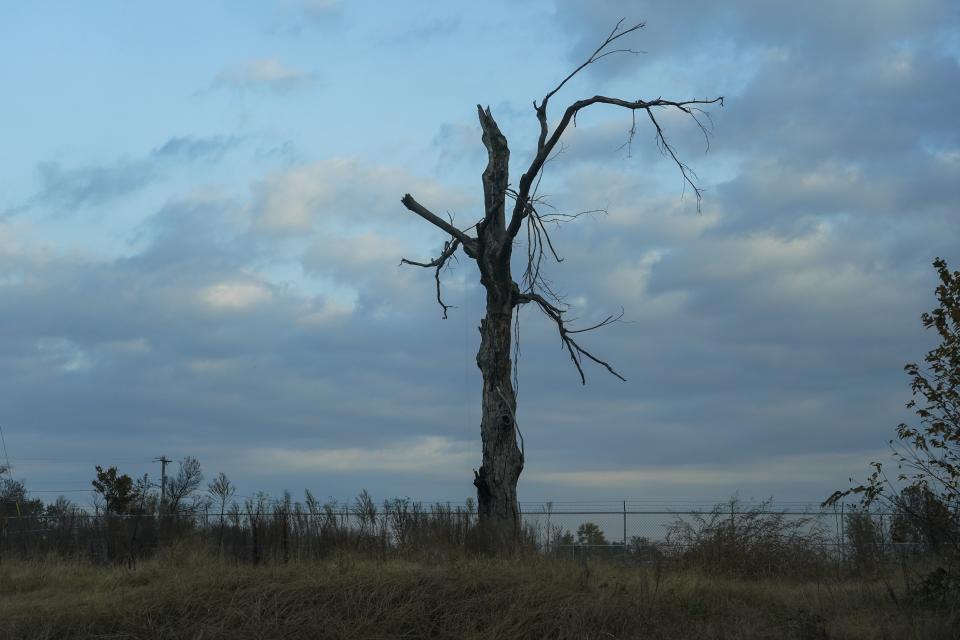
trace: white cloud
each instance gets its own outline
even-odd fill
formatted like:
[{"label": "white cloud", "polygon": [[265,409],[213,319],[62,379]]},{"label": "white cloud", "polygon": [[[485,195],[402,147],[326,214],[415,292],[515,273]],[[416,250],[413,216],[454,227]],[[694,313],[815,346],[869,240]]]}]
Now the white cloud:
[{"label": "white cloud", "polygon": [[839,483],[846,481],[852,471],[868,469],[870,460],[886,460],[890,452],[879,450],[871,452],[806,454],[778,456],[768,458],[758,457],[750,461],[724,464],[678,465],[619,469],[558,472],[552,471],[532,471],[524,476],[526,480],[544,484],[587,489],[613,489],[628,490],[632,487],[708,487],[779,486],[785,482],[812,486],[823,485],[825,480],[835,479]]},{"label": "white cloud", "polygon": [[[353,282],[355,286],[362,280],[373,278],[392,278],[397,275],[397,267],[400,257],[414,242],[383,233],[370,231],[354,235],[341,235],[334,233],[318,233],[304,258],[304,268],[310,272],[330,274],[345,282]],[[406,233],[408,239],[414,233]]]},{"label": "white cloud", "polygon": [[439,253],[446,235],[404,208],[399,199],[408,191],[441,216],[451,211],[456,224],[466,228],[475,218],[472,212],[480,196],[442,187],[435,181],[414,175],[403,168],[367,164],[352,158],[331,158],[269,176],[253,184],[249,210],[254,229],[273,241],[287,242],[296,247],[304,276],[321,284],[325,298],[334,295],[336,289],[345,290],[355,303],[359,300],[374,307],[376,313],[391,313],[399,306],[423,303],[419,293],[430,296],[429,272],[416,267],[398,266],[402,257],[421,261],[430,259]]},{"label": "white cloud", "polygon": [[412,473],[455,478],[462,478],[465,471],[476,462],[477,448],[476,443],[459,441],[439,436],[427,436],[391,446],[363,448],[357,447],[304,450],[276,448],[258,451],[251,455],[255,466],[267,470],[284,469],[317,473],[340,473],[385,472]]},{"label": "white cloud", "polygon": [[116,353],[124,355],[139,355],[149,353],[152,351],[149,341],[142,337],[132,339],[111,341],[106,343],[106,347]]},{"label": "white cloud", "polygon": [[16,257],[20,251],[19,243],[13,230],[11,225],[0,222],[0,257],[7,259]]},{"label": "white cloud", "polygon": [[214,86],[230,88],[241,90],[260,89],[266,89],[278,92],[285,92],[306,87],[312,84],[317,80],[315,74],[288,66],[275,57],[247,60],[234,67],[221,71],[214,80]]},{"label": "white cloud", "polygon": [[197,359],[190,359],[186,364],[187,368],[195,374],[202,375],[213,375],[227,373],[235,370],[239,364],[229,359],[195,358]]},{"label": "white cloud", "polygon": [[270,300],[272,296],[271,291],[264,285],[252,282],[224,282],[206,287],[200,291],[200,300],[211,309],[234,311],[245,310],[261,304]]},{"label": "white cloud", "polygon": [[297,231],[309,228],[315,208],[324,206],[331,198],[333,185],[315,178],[321,177],[322,173],[311,167],[301,167],[282,174],[268,176],[256,185],[255,190],[256,223],[267,229],[277,231]]},{"label": "white cloud", "polygon": [[43,361],[61,371],[67,373],[85,372],[93,368],[94,364],[89,353],[74,341],[63,338],[58,339],[44,339],[37,342],[36,347]]},{"label": "white cloud", "polygon": [[324,326],[344,319],[350,317],[356,307],[355,301],[350,303],[336,302],[328,302],[319,308],[319,309],[311,305],[306,306],[297,319],[298,324],[309,327],[313,327]]},{"label": "white cloud", "polygon": [[308,15],[315,18],[325,17],[340,10],[341,6],[340,0],[300,0],[299,4],[302,10]]},{"label": "white cloud", "polygon": [[[403,168],[366,164],[354,158],[331,158],[266,177],[253,185],[253,211],[256,224],[264,229],[281,232],[297,232],[324,224],[343,230],[361,230],[375,223],[394,222],[407,213],[399,201],[405,192],[413,193],[417,199],[440,214],[446,211],[464,211],[474,200],[458,192],[441,186],[432,180],[416,176]],[[471,218],[460,215],[460,221]]]}]

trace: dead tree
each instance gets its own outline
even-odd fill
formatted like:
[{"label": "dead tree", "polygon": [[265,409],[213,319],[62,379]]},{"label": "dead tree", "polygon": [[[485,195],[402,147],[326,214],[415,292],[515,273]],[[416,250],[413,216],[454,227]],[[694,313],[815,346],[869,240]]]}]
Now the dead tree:
[{"label": "dead tree", "polygon": [[[547,210],[537,192],[545,164],[560,150],[557,143],[582,110],[595,105],[610,105],[628,110],[632,117],[627,143],[632,143],[636,130],[636,116],[645,114],[652,126],[659,150],[679,168],[685,185],[691,188],[699,204],[702,195],[694,172],[677,156],[656,116],[662,109],[676,109],[691,117],[706,137],[710,121],[702,106],[723,102],[723,97],[677,101],[660,98],[631,100],[599,95],[575,101],[567,107],[552,129],[548,116],[549,101],[573,77],[593,63],[611,54],[638,53],[630,49],[616,48],[617,40],[644,27],[643,23],[622,29],[622,19],[590,57],[532,106],[540,127],[536,153],[514,190],[509,183],[509,147],[489,108],[476,107],[489,162],[483,172],[484,210],[482,219],[465,230],[438,216],[407,193],[401,200],[406,208],[445,232],[449,237],[438,257],[424,262],[402,259],[401,263],[434,269],[438,301],[446,318],[449,307],[441,297],[440,278],[443,269],[459,250],[476,262],[486,294],[486,313],[479,326],[481,340],[476,362],[482,373],[482,465],[474,471],[480,527],[504,543],[515,537],[521,527],[516,488],[524,463],[523,441],[516,424],[516,397],[511,375],[512,318],[517,307],[531,302],[556,325],[561,342],[584,384],[583,359],[596,363],[618,378],[625,379],[609,364],[580,345],[578,334],[603,327],[618,320],[622,314],[610,316],[593,326],[573,329],[568,322],[568,307],[541,276],[540,267],[545,256],[560,262],[546,225],[574,217]],[[522,229],[527,232],[526,265],[520,285],[512,278],[511,261],[515,240]],[[508,201],[511,211],[507,219]]]}]

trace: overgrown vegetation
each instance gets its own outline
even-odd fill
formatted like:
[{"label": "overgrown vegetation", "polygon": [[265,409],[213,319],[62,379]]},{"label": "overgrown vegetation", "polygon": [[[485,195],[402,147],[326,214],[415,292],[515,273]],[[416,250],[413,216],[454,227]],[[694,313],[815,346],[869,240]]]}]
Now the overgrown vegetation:
[{"label": "overgrown vegetation", "polygon": [[748,582],[725,576],[706,577],[692,570],[613,566],[608,563],[583,564],[561,558],[521,555],[500,559],[456,553],[443,560],[417,558],[384,560],[342,550],[322,560],[286,564],[240,565],[179,544],[132,569],[114,566],[98,567],[72,562],[3,562],[0,571],[0,638],[23,640],[108,637],[181,639],[209,638],[579,638],[666,638],[904,639],[943,640],[956,638],[957,607],[930,606],[909,601],[902,584],[876,579],[851,581],[762,579]]},{"label": "overgrown vegetation", "polygon": [[[477,526],[475,505],[423,504],[403,498],[378,503],[365,491],[350,503],[317,500],[308,490],[303,501],[259,495],[237,501],[229,479],[220,473],[205,493],[187,492],[178,509],[161,509],[154,487],[131,481],[127,506],[88,515],[61,499],[47,507],[18,490],[32,512],[4,518],[0,538],[0,638],[136,637],[141,638],[293,637],[614,638],[736,637],[741,638],[952,638],[960,618],[957,602],[944,599],[950,575],[930,570],[931,547],[891,541],[916,527],[907,512],[883,517],[860,509],[845,514],[846,540],[832,540],[819,519],[777,512],[769,502],[749,507],[734,499],[707,512],[679,517],[667,528],[664,539],[632,538],[627,546],[609,541],[599,525],[584,521],[575,530],[524,528],[524,543],[508,556],[480,555],[475,537]],[[114,482],[123,474],[104,474]]]},{"label": "overgrown vegetation", "polygon": [[[960,271],[951,271],[944,260],[937,258],[933,263],[941,283],[936,288],[937,308],[921,316],[923,328],[936,330],[941,343],[926,354],[923,365],[911,363],[904,368],[910,379],[913,397],[906,405],[916,413],[917,425],[902,423],[897,427],[897,439],[890,440],[891,452],[897,471],[891,478],[882,462],[872,462],[873,471],[865,483],[833,494],[824,504],[831,505],[849,495],[860,495],[863,510],[879,505],[896,513],[890,534],[894,541],[920,547],[935,558],[935,567],[923,578],[918,589],[929,597],[946,601],[960,601]],[[861,527],[860,536],[866,539],[871,533]]]}]

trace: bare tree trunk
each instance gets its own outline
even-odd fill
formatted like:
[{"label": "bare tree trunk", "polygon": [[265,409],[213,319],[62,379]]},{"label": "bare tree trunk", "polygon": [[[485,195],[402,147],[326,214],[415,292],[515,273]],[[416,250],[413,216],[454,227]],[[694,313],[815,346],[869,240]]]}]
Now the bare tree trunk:
[{"label": "bare tree trunk", "polygon": [[474,483],[477,489],[479,519],[482,531],[492,546],[503,547],[514,541],[520,529],[517,484],[523,465],[523,454],[518,446],[515,420],[516,400],[511,378],[511,353],[513,308],[519,301],[519,288],[512,278],[510,267],[513,240],[506,234],[505,207],[509,166],[509,150],[505,139],[489,111],[478,107],[484,143],[488,151],[488,164],[483,174],[485,205],[484,220],[478,224],[479,243],[476,259],[480,272],[480,280],[486,291],[486,314],[480,325],[481,342],[477,356],[477,364],[481,371],[483,380],[481,433],[482,445],[482,464],[475,474]]},{"label": "bare tree trunk", "polygon": [[488,289],[487,313],[480,326],[481,343],[477,356],[477,363],[483,378],[481,434],[482,444],[482,464],[475,474],[474,483],[477,489],[478,513],[482,530],[496,548],[515,540],[520,529],[520,517],[517,498],[517,484],[524,464],[522,452],[518,446],[515,421],[516,400],[511,380],[511,361],[510,356],[512,307],[509,300],[505,302],[500,299],[504,292]]}]

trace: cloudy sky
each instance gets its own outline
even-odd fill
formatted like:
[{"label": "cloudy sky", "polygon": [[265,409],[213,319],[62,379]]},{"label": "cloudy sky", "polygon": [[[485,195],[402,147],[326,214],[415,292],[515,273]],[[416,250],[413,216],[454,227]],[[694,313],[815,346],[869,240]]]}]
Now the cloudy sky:
[{"label": "cloudy sky", "polygon": [[585,324],[624,309],[626,322],[584,336],[585,346],[614,363],[626,383],[593,366],[583,387],[549,324],[529,308],[520,314],[519,419],[528,452],[520,499],[712,499],[731,495],[820,500],[883,453],[910,395],[903,367],[935,344],[918,317],[934,305],[935,255],[960,269],[960,9],[954,0],[850,0],[843,2],[641,2],[636,0],[491,2],[235,1],[212,2],[6,2],[0,10],[0,128],[0,418],[15,475],[44,499],[63,492],[83,504],[96,463],[156,476],[155,456],[197,456],[209,475],[224,470],[246,495],[257,490],[347,498],[365,487],[378,497],[466,498],[479,457],[479,373],[474,363],[482,298],[475,266],[466,258],[444,275],[444,297],[457,308],[443,321],[429,270],[399,266],[400,258],[428,259],[443,246],[444,235],[402,208],[404,192],[467,227],[481,216],[484,157],[475,104],[488,105],[511,143],[515,184],[539,133],[531,104],[584,59],[620,18],[648,24],[627,43],[644,53],[607,58],[569,83],[553,101],[555,118],[566,103],[600,93],[629,99],[726,97],[725,106],[710,109],[715,129],[708,149],[692,124],[665,111],[660,121],[705,190],[701,211],[642,121],[632,148],[626,148],[630,114],[600,105],[581,115],[540,188],[558,210],[606,209],[554,231],[564,263],[549,265],[549,277]]}]

